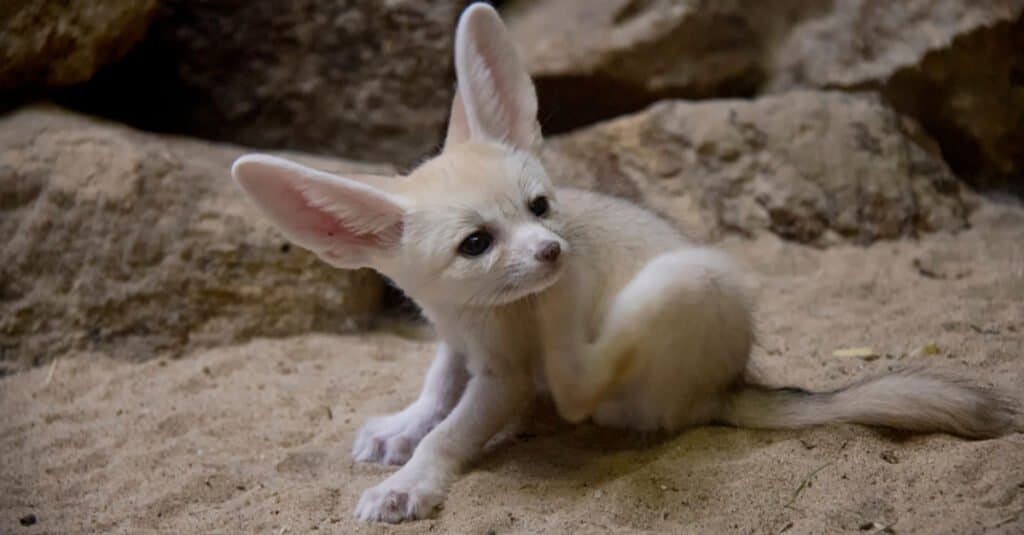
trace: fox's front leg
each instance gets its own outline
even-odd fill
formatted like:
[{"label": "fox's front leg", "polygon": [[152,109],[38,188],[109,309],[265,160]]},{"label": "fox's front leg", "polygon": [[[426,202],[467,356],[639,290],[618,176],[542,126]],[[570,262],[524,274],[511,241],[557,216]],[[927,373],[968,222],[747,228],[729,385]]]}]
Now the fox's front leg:
[{"label": "fox's front leg", "polygon": [[448,417],[424,438],[410,460],[400,470],[378,485],[363,494],[356,509],[356,517],[365,521],[399,522],[427,517],[443,501],[451,484],[467,462],[473,459],[489,439],[509,423],[529,401],[533,393],[530,379],[527,375],[501,376],[482,374],[471,378],[461,399]]},{"label": "fox's front leg", "polygon": [[464,391],[469,376],[463,357],[453,352],[443,341],[438,347],[436,355],[426,376],[420,397],[403,410],[390,415],[372,418],[361,428],[353,445],[353,459],[362,462],[380,462],[384,464],[403,464],[408,460],[419,442],[452,411]]}]

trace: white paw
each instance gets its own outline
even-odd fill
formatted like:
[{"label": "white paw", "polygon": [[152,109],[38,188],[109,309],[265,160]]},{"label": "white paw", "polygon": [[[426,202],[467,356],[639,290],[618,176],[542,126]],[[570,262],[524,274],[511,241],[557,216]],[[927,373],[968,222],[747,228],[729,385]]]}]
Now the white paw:
[{"label": "white paw", "polygon": [[429,412],[410,407],[402,411],[388,416],[372,418],[359,430],[353,446],[353,459],[359,462],[379,462],[385,464],[400,465],[408,461],[416,447],[422,439],[438,422],[438,418]]},{"label": "white paw", "polygon": [[368,522],[382,522],[395,523],[426,518],[444,501],[444,491],[430,483],[430,477],[412,477],[399,471],[380,484],[364,492],[355,510],[355,516],[360,520]]}]

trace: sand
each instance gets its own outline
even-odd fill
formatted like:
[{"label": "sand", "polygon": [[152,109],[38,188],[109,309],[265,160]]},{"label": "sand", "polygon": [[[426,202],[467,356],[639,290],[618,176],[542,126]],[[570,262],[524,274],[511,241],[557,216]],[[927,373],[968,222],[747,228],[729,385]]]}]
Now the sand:
[{"label": "sand", "polygon": [[[433,350],[433,342],[384,333],[345,337],[312,334],[288,339],[264,339],[192,353],[178,360],[157,356],[138,365],[95,353],[61,355],[54,364],[0,378],[0,533],[307,533],[314,530],[336,533],[870,533],[1024,533],[1024,434],[971,442],[945,435],[914,435],[850,425],[838,425],[801,431],[756,431],[718,427],[700,427],[667,438],[561,424],[542,402],[527,415],[521,428],[495,443],[454,487],[446,504],[433,519],[396,526],[359,524],[351,517],[358,496],[396,468],[351,462],[349,452],[357,429],[369,416],[397,410],[414,397]],[[976,378],[1021,398],[1024,366],[1024,208],[985,201],[976,212],[969,231],[871,245],[813,249],[766,236],[754,240],[728,239],[722,245],[748,263],[756,275],[761,342],[754,359],[771,380],[817,388],[835,387],[860,376],[908,365],[925,365]],[[870,346],[879,357],[834,356],[836,349]],[[23,527],[19,519],[33,513],[37,523]]]}]

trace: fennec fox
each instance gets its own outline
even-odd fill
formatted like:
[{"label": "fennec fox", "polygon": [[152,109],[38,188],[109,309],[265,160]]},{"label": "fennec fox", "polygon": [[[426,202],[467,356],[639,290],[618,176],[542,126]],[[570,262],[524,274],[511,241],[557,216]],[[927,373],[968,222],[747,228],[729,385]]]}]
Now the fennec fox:
[{"label": "fennec fox", "polygon": [[518,416],[539,391],[549,392],[564,419],[639,430],[674,430],[710,422],[762,428],[789,428],[841,421],[980,437],[998,435],[1010,424],[1011,408],[986,391],[922,372],[897,373],[826,393],[769,388],[752,383],[745,373],[754,337],[751,314],[739,270],[724,253],[692,244],[667,222],[628,202],[580,190],[555,188],[533,150],[540,141],[535,90],[495,10],[482,3],[466,8],[456,29],[455,62],[458,83],[443,151],[407,176],[383,178],[340,177],[266,155],[245,155],[231,169],[237,182],[287,237],[339,268],[371,267],[391,279],[419,304],[441,339],[419,398],[401,412],[368,421],[354,441],[355,460],[405,465],[360,498],[355,514],[363,520],[395,522],[425,517],[442,502],[451,483],[488,440]]}]

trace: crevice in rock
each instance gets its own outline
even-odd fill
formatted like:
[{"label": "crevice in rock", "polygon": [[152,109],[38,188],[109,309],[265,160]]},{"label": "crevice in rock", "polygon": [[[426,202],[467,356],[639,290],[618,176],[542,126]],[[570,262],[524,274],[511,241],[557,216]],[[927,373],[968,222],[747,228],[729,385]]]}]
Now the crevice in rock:
[{"label": "crevice in rock", "polygon": [[749,98],[754,96],[761,79],[753,76],[741,77],[716,87],[709,93],[697,92],[683,88],[660,91],[651,91],[602,74],[588,76],[537,76],[534,80],[539,102],[539,120],[545,135],[557,135],[589,126],[607,120],[637,112],[661,100],[684,99],[698,100],[712,98]]},{"label": "crevice in rock", "polygon": [[[191,110],[210,104],[209,97],[189,87],[176,73],[176,64],[173,50],[164,43],[149,39],[135,48],[120,61],[101,69],[89,82],[68,88],[52,89],[44,95],[59,105],[75,111],[115,121],[149,132],[175,134],[194,134],[196,127]],[[217,137],[209,134],[200,137]]]},{"label": "crevice in rock", "polygon": [[876,92],[893,109],[916,120],[927,134],[937,142],[943,158],[957,176],[976,189],[1002,191],[1024,197],[1024,182],[1020,179],[1024,166],[1024,57],[1010,52],[1024,50],[1024,16],[1015,21],[997,23],[956,37],[949,46],[930,52],[917,64],[899,70],[886,80],[849,86],[831,86],[826,89],[848,92]]}]

